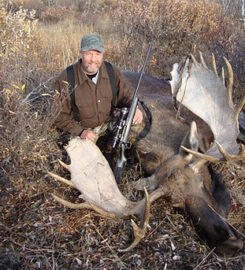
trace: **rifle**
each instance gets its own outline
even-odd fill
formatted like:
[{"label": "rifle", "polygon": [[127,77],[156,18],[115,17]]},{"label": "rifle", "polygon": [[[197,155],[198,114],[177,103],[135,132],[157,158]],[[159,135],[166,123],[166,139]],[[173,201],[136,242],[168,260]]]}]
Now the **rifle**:
[{"label": "rifle", "polygon": [[123,107],[120,112],[120,117],[118,122],[117,127],[116,133],[113,139],[113,143],[112,146],[114,149],[117,145],[121,150],[120,156],[117,161],[114,170],[114,175],[117,182],[118,184],[122,178],[124,166],[127,160],[126,156],[125,155],[125,150],[128,145],[128,139],[130,132],[135,112],[137,107],[138,101],[137,93],[141,82],[146,64],[147,63],[150,52],[153,42],[151,42],[148,47],[143,66],[141,70],[140,74],[135,91],[134,92],[133,98],[129,110],[127,107]]}]

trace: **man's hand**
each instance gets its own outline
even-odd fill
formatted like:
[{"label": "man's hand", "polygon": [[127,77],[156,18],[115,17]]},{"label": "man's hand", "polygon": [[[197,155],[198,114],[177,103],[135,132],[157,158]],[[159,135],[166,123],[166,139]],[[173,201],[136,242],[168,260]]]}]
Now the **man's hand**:
[{"label": "man's hand", "polygon": [[143,118],[143,114],[141,110],[137,108],[136,109],[135,114],[133,120],[133,124],[136,124],[134,125],[142,123]]},{"label": "man's hand", "polygon": [[94,131],[88,130],[85,129],[80,136],[80,138],[85,139],[90,139],[91,141],[95,141],[97,137],[96,133],[92,132]]}]

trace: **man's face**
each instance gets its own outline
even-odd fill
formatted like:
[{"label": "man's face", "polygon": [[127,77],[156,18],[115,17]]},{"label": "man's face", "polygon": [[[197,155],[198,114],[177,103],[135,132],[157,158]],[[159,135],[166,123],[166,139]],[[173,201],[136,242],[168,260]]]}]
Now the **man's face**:
[{"label": "man's face", "polygon": [[102,64],[103,60],[103,53],[98,51],[92,50],[91,50],[84,52],[80,51],[82,61],[82,65],[83,71],[87,74],[93,74],[97,73],[98,70]]}]

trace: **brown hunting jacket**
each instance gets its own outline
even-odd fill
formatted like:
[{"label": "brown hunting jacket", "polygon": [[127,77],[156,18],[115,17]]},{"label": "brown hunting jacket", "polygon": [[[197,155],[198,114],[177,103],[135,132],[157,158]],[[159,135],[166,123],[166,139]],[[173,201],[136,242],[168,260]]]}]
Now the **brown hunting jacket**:
[{"label": "brown hunting jacket", "polygon": [[[90,79],[86,75],[82,70],[81,65],[81,59],[73,65],[75,84],[74,88],[75,98],[75,102],[79,110],[80,122],[75,120],[73,114],[68,86],[66,69],[58,77],[55,83],[55,90],[57,90],[58,95],[55,99],[55,108],[61,108],[54,123],[56,127],[73,135],[79,135],[84,129],[96,127],[106,122],[111,112],[112,92],[109,76],[105,64],[100,67],[98,79],[96,84]],[[119,69],[114,66],[113,67],[117,89],[117,96],[115,102],[115,107],[129,106],[132,98],[128,92],[128,88],[122,74]]]}]

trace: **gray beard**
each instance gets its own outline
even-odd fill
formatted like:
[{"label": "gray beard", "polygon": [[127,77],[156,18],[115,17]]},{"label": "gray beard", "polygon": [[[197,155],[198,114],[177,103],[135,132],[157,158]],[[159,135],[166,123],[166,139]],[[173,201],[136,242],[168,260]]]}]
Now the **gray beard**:
[{"label": "gray beard", "polygon": [[97,66],[96,70],[89,69],[91,68],[87,66],[86,69],[88,73],[95,74],[98,72],[98,68]]}]

